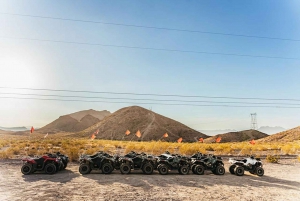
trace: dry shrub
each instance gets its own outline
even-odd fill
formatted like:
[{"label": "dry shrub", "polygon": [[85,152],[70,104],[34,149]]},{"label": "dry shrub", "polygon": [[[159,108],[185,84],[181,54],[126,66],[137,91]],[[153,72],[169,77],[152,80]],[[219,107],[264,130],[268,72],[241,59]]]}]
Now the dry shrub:
[{"label": "dry shrub", "polygon": [[71,162],[72,161],[78,161],[79,157],[79,152],[78,148],[74,147],[71,148],[67,149],[66,148],[66,153],[68,156]]},{"label": "dry shrub", "polygon": [[266,160],[266,162],[271,163],[278,163],[280,158],[280,156],[274,155],[267,155]]}]

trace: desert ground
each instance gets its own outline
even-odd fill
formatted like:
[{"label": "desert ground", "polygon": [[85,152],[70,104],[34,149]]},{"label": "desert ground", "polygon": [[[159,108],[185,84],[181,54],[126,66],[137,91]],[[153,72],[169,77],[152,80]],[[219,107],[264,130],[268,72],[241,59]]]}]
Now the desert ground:
[{"label": "desert ground", "polygon": [[214,175],[210,171],[206,171],[205,175],[193,175],[190,171],[190,175],[180,175],[176,172],[172,172],[167,175],[159,175],[158,171],[151,175],[144,175],[139,171],[135,171],[128,175],[122,175],[116,169],[111,175],[106,175],[96,172],[83,176],[78,173],[78,163],[70,163],[66,170],[57,173],[53,175],[47,175],[43,173],[37,173],[30,175],[23,175],[20,170],[22,164],[20,160],[11,160],[13,159],[0,160],[0,200],[86,200],[160,200],[256,200],[300,200],[300,163],[293,159],[282,159],[279,164],[269,163],[264,163],[265,174],[262,178],[246,172],[244,176],[240,177],[232,175],[228,172],[229,165],[225,157],[225,163],[226,173],[222,176]]}]

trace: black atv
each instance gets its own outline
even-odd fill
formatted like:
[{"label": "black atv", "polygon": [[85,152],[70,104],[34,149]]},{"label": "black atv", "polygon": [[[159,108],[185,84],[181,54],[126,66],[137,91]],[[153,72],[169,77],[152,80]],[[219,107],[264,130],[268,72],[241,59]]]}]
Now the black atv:
[{"label": "black atv", "polygon": [[200,153],[196,153],[189,159],[191,159],[190,162],[192,171],[194,174],[203,175],[205,170],[211,170],[212,172],[213,173],[217,175],[224,175],[225,173],[224,163],[223,162],[221,157],[217,157],[213,155],[204,155]]},{"label": "black atv", "polygon": [[[133,151],[130,152],[124,156],[119,158],[118,161],[117,163],[116,161],[116,166],[120,165],[119,166],[120,172],[123,174],[128,174],[132,171],[130,170],[142,170],[144,174],[152,174],[155,166],[155,162],[156,162],[155,158],[150,155],[148,155],[144,153],[139,154]],[[118,168],[117,166],[116,169]]]},{"label": "black atv", "polygon": [[169,170],[178,170],[179,173],[185,175],[189,173],[190,167],[189,158],[176,154],[171,155],[168,151],[167,153],[161,155],[157,157],[157,169],[161,175],[165,175],[168,174]]},{"label": "black atv", "polygon": [[80,164],[79,171],[82,174],[88,174],[93,170],[101,170],[103,174],[111,174],[114,169],[114,161],[113,157],[108,154],[104,152],[98,152],[93,155],[81,155],[79,159]]},{"label": "black atv", "polygon": [[69,157],[66,155],[59,153],[61,152],[56,152],[55,154],[56,156],[61,158],[63,165],[63,169],[66,169],[67,165],[69,161]]}]

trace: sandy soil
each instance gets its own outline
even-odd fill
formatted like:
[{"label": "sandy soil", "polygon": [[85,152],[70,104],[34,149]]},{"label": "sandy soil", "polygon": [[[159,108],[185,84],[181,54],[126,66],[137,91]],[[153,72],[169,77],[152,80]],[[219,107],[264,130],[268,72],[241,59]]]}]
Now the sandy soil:
[{"label": "sandy soil", "polygon": [[281,160],[281,164],[271,164],[265,163],[265,176],[259,177],[247,173],[241,177],[231,175],[228,171],[229,164],[225,164],[226,171],[225,175],[221,176],[214,175],[208,171],[203,175],[194,175],[190,173],[189,175],[180,175],[175,172],[165,176],[160,175],[156,172],[152,175],[143,175],[139,170],[129,175],[122,175],[116,170],[110,175],[106,175],[99,173],[92,173],[86,176],[79,175],[77,163],[71,163],[66,170],[53,175],[46,175],[43,173],[37,173],[30,175],[22,175],[20,170],[21,166],[21,162],[17,160],[0,160],[0,200],[81,200],[144,200],[229,200],[233,201],[238,200],[300,200],[300,163],[289,159]]}]

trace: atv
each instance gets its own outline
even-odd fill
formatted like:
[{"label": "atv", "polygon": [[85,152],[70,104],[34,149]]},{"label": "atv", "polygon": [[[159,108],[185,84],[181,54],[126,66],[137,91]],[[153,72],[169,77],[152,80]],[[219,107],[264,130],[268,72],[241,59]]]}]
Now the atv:
[{"label": "atv", "polygon": [[251,156],[240,160],[231,158],[229,159],[229,163],[231,163],[231,165],[229,168],[229,170],[231,174],[235,174],[238,176],[242,176],[244,175],[244,171],[248,171],[252,174],[255,174],[259,176],[263,176],[264,175],[264,171],[262,162],[261,162],[260,158],[254,158],[254,156]]},{"label": "atv", "polygon": [[59,152],[58,151],[55,155],[58,157],[60,157],[63,164],[63,169],[66,169],[67,165],[69,161],[69,157],[66,155],[62,154]]},{"label": "atv", "polygon": [[195,153],[190,159],[191,169],[194,174],[203,175],[206,169],[207,170],[211,170],[212,172],[213,173],[217,175],[224,175],[225,173],[224,163],[223,162],[221,157],[217,157],[213,155],[204,155],[200,153]]},{"label": "atv", "polygon": [[79,159],[80,164],[79,171],[82,174],[88,174],[93,170],[101,170],[103,174],[111,174],[114,169],[114,159],[108,154],[104,152],[98,152],[93,155],[81,155]]},{"label": "atv", "polygon": [[150,155],[148,155],[144,153],[139,154],[133,151],[131,151],[123,157],[120,157],[117,162],[119,166],[120,172],[123,174],[128,174],[132,171],[130,170],[143,170],[141,171],[145,174],[152,174],[155,166],[155,162],[156,162],[155,158]]},{"label": "atv", "polygon": [[161,175],[166,175],[171,170],[178,170],[179,173],[184,175],[188,174],[190,169],[190,165],[189,158],[176,154],[171,155],[169,152],[167,152],[157,157],[157,169]]},{"label": "atv", "polygon": [[43,171],[48,174],[53,174],[57,172],[58,170],[62,169],[62,164],[63,164],[60,158],[58,157],[54,157],[47,155],[43,155],[42,157],[38,158],[24,158],[22,159],[23,163],[23,165],[21,168],[21,172],[25,175],[27,175],[33,173],[37,171]]}]

